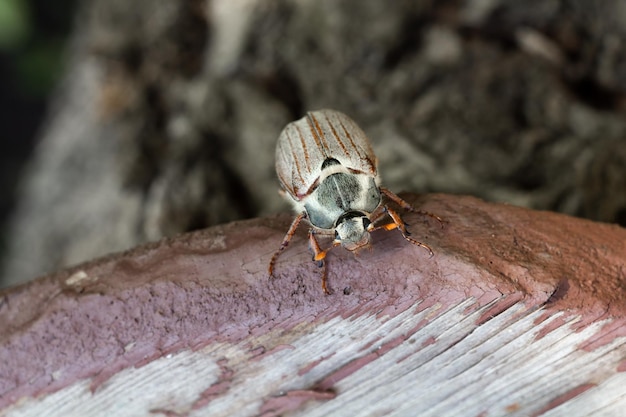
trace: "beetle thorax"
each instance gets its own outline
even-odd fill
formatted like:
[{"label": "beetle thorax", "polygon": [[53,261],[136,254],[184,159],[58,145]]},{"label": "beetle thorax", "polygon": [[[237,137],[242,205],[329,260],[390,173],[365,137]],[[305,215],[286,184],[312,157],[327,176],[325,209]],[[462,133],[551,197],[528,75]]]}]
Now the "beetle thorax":
[{"label": "beetle thorax", "polygon": [[303,202],[310,222],[315,227],[328,230],[335,229],[343,243],[361,241],[368,233],[363,226],[363,218],[367,218],[371,212],[375,210],[381,202],[381,196],[375,177],[361,173],[352,173],[339,164],[326,169],[317,188]]}]

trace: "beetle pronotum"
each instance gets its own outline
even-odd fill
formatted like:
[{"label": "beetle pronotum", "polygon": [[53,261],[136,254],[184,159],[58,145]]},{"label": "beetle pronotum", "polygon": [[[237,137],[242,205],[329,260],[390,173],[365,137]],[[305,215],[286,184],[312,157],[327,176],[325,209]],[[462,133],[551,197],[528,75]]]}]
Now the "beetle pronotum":
[{"label": "beetle pronotum", "polygon": [[[326,294],[330,294],[327,283],[324,258],[329,250],[340,245],[355,253],[360,249],[369,246],[371,232],[378,229],[392,230],[397,228],[406,240],[433,253],[429,246],[410,237],[405,224],[398,213],[383,203],[383,197],[406,209],[441,220],[438,216],[416,209],[392,192],[380,185],[380,177],[377,170],[377,159],[365,134],[352,119],[337,111],[326,109],[307,113],[305,117],[287,125],[279,136],[276,151],[276,170],[284,195],[293,205],[298,214],[293,221],[279,248],[272,257],[268,267],[269,277],[273,277],[274,266],[280,254],[285,250],[301,221],[306,218],[311,226],[309,230],[309,240],[314,260],[324,267],[322,278],[322,288]],[[315,235],[334,235],[333,245],[323,251]],[[387,215],[391,222],[375,224]]]}]

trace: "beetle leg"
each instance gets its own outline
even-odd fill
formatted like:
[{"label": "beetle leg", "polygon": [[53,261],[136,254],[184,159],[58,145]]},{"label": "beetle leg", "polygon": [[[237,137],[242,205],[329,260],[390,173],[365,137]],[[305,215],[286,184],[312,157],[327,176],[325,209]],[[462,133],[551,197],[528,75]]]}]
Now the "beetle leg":
[{"label": "beetle leg", "polygon": [[384,204],[380,204],[368,217],[371,223],[370,222],[370,226],[371,228],[373,223],[374,223],[384,216],[387,212],[387,208]]},{"label": "beetle leg", "polygon": [[411,243],[420,246],[429,251],[431,258],[434,254],[429,246],[410,237],[406,225],[400,216],[397,212],[384,206],[386,211],[389,215],[392,220],[391,223],[384,224],[377,226],[372,227],[371,224],[367,231],[371,232],[379,229],[392,230],[397,228],[401,233],[404,238]]},{"label": "beetle leg", "polygon": [[[384,224],[380,225],[374,224],[383,217],[388,214],[389,209],[385,204],[381,204],[370,214],[369,218],[371,222],[367,229],[368,232],[372,232],[379,229],[392,230],[397,227],[395,223]],[[406,223],[402,222],[405,226],[406,231]],[[408,230],[406,233],[408,234]]]},{"label": "beetle leg", "polygon": [[322,261],[322,269],[323,267],[322,274],[322,288],[325,295],[331,295],[332,293],[329,289],[327,285],[327,270],[325,261]]},{"label": "beetle leg", "polygon": [[406,210],[414,212],[418,214],[430,217],[436,219],[440,224],[443,229],[444,220],[438,216],[432,213],[414,208],[414,207],[397,195],[391,191],[383,187],[380,187],[380,191],[388,198],[399,206]]},{"label": "beetle leg", "polygon": [[[410,237],[408,235],[405,224],[398,213],[391,209],[387,209],[388,212],[393,221],[393,222],[400,231],[405,239],[410,242],[416,245],[420,246],[429,251],[430,257],[434,255],[432,250],[429,246]],[[387,230],[392,230],[393,228],[387,227]],[[438,217],[435,218],[439,219]]]},{"label": "beetle leg", "polygon": [[273,272],[275,264],[277,260],[280,255],[287,247],[290,241],[294,235],[296,231],[298,226],[306,214],[305,213],[301,213],[294,219],[285,236],[278,250],[275,252],[270,261],[268,269],[269,277],[273,279]]},{"label": "beetle leg", "polygon": [[[367,230],[370,233],[376,230],[383,229],[388,230],[386,231],[392,230],[398,228],[398,224],[394,221],[385,224],[375,225],[375,222],[389,213],[390,209],[385,205],[382,205],[378,207],[383,209],[380,210],[377,208],[378,213],[374,212],[372,214],[370,217],[371,222]],[[406,228],[406,223],[401,219],[402,226],[405,232],[405,233],[409,234]]]},{"label": "beetle leg", "polygon": [[326,295],[330,295],[332,291],[329,291],[327,284],[327,271],[326,264],[325,260],[327,252],[336,246],[340,245],[340,242],[333,242],[332,246],[325,250],[322,250],[315,236],[315,232],[312,228],[309,232],[309,240],[310,246],[314,253],[313,257],[313,261],[316,261],[321,268],[323,268],[322,275],[322,289]]},{"label": "beetle leg", "polygon": [[327,252],[336,246],[340,245],[340,242],[334,241],[331,247],[325,250],[322,250],[320,245],[315,237],[315,233],[316,234],[314,230],[309,230],[309,240],[310,246],[314,253],[313,260],[316,261],[322,261],[325,259]]},{"label": "beetle leg", "polygon": [[322,263],[325,258],[326,254],[327,251],[322,250],[319,244],[319,243],[315,237],[315,234],[313,230],[309,230],[309,243],[311,248],[314,253],[313,257],[313,261],[322,261]]}]

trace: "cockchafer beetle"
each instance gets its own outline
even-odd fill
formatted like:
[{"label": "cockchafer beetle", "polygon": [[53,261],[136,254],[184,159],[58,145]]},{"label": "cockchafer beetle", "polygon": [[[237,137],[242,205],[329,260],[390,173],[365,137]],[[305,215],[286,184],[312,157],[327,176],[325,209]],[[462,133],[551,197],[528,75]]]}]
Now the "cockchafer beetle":
[{"label": "cockchafer beetle", "polygon": [[[370,245],[370,233],[379,229],[393,230],[397,228],[406,240],[427,250],[433,255],[432,249],[427,245],[410,237],[404,222],[398,213],[383,202],[383,196],[405,209],[435,218],[442,224],[442,219],[431,213],[414,209],[411,205],[389,190],[380,186],[380,178],[377,168],[377,159],[365,134],[352,119],[337,111],[325,109],[307,113],[305,117],[287,125],[279,136],[276,151],[276,170],[284,195],[293,205],[298,214],[293,221],[280,246],[271,259],[268,270],[270,278],[273,277],[274,266],[279,256],[287,247],[301,221],[306,218],[310,224],[309,239],[314,261],[324,268],[322,276],[322,288],[325,293],[329,294],[324,260],[328,251],[339,245],[354,253]],[[315,235],[334,235],[333,245],[323,251]],[[387,214],[391,222],[376,225]]]}]

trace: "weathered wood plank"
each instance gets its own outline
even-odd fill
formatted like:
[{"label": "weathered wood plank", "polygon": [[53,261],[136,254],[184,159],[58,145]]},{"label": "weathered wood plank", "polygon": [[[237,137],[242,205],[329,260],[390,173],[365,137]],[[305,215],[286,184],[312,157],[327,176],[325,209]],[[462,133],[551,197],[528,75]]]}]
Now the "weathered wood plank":
[{"label": "weathered wood plank", "polygon": [[0,294],[0,414],[14,416],[154,415],[187,416],[309,415],[313,416],[432,415],[618,415],[626,406],[625,370],[626,342],[624,286],[626,282],[626,231],[620,228],[550,213],[486,203],[470,197],[429,196],[420,203],[449,221],[442,230],[437,223],[406,214],[414,236],[432,246],[435,256],[409,244],[396,232],[375,233],[373,249],[356,257],[339,250],[329,255],[329,283],[336,293],[326,297],[320,289],[319,273],[306,249],[304,233],[299,233],[277,266],[277,280],[267,282],[266,265],[289,221],[287,216],[236,223],[164,241],[86,264]]}]

